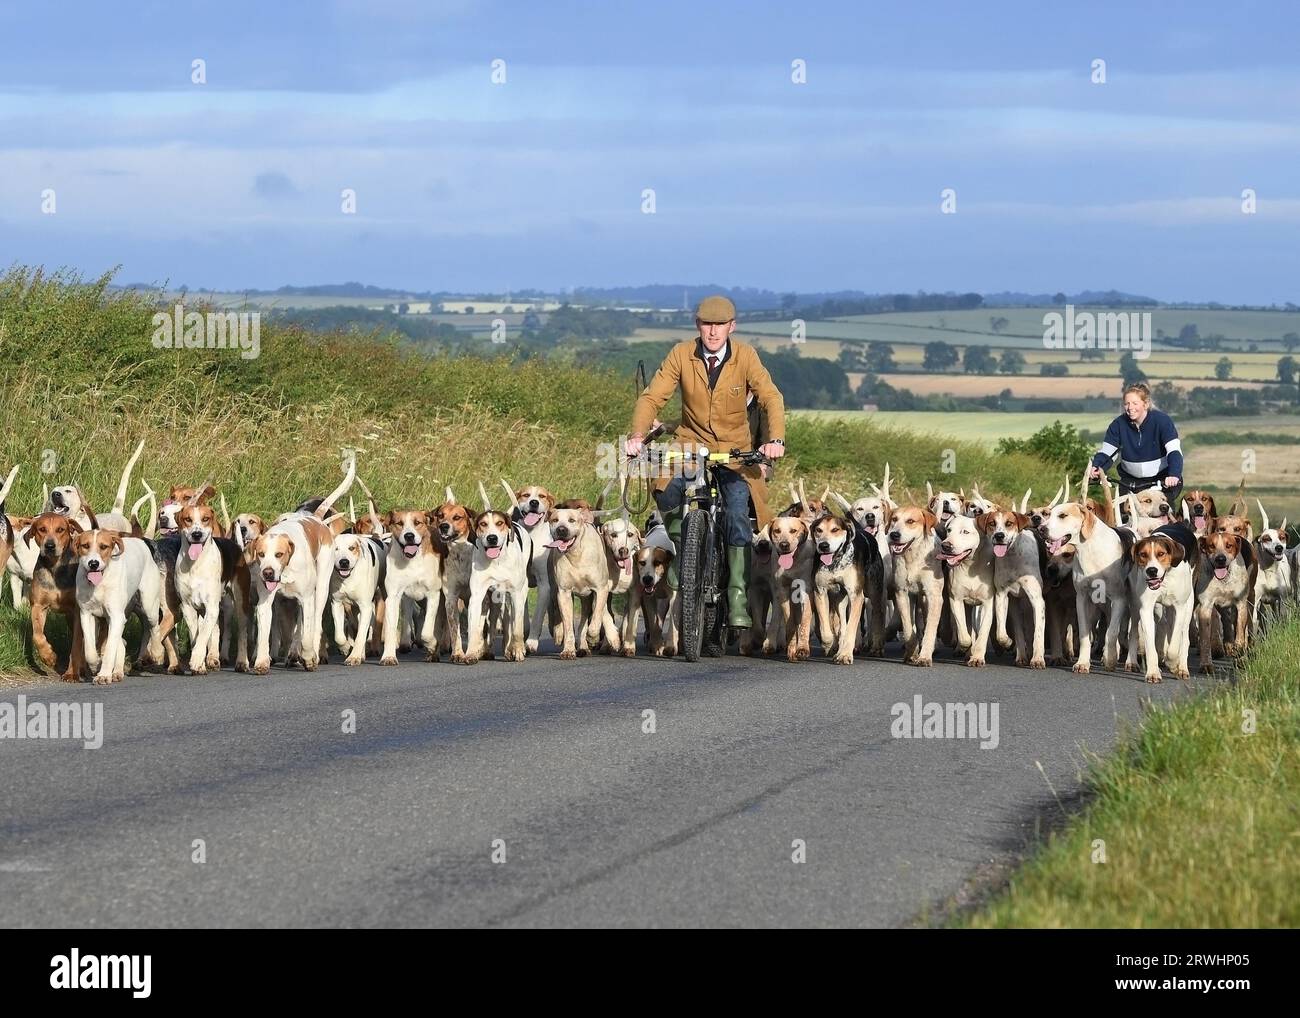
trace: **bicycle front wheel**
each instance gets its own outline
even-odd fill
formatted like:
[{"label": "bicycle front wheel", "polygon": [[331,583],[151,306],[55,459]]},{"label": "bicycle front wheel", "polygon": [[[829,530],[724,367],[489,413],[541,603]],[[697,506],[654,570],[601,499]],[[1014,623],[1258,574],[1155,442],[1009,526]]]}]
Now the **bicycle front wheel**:
[{"label": "bicycle front wheel", "polygon": [[688,661],[698,661],[701,655],[705,634],[705,577],[708,554],[709,518],[707,511],[697,509],[687,513],[682,532],[681,559],[678,569],[682,651]]}]

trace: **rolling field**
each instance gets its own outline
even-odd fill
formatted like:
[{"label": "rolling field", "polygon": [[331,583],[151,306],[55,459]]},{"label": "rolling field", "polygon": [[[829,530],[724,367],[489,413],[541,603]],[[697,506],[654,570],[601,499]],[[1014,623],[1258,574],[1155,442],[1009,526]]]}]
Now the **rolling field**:
[{"label": "rolling field", "polygon": [[[1226,494],[1230,500],[1244,476],[1252,518],[1258,520],[1258,509],[1253,500],[1258,495],[1276,523],[1283,514],[1293,524],[1300,519],[1300,418],[1271,416],[1243,418],[1219,417],[1177,423],[1184,440],[1189,486],[1207,488],[1217,495]],[[994,447],[1001,438],[1026,438],[1057,420],[1083,431],[1102,432],[1114,416],[1110,414],[1040,414],[1001,412],[934,413],[902,411],[793,411],[791,417],[866,422],[880,428],[912,432],[920,436],[956,439]],[[1196,433],[1228,430],[1255,431],[1292,436],[1294,444],[1260,444],[1196,445]]]},{"label": "rolling field", "polygon": [[[976,397],[997,395],[1008,388],[1014,398],[1073,399],[1097,396],[1119,400],[1122,387],[1119,375],[1048,377],[1037,375],[973,375],[934,373],[894,373],[882,377],[895,388],[906,389],[918,395],[946,394],[963,397]],[[1195,382],[1200,386],[1216,388],[1231,387],[1240,383],[1208,379]],[[864,376],[859,372],[849,372],[850,385],[856,388]],[[1162,381],[1162,376],[1148,374],[1153,382]]]}]

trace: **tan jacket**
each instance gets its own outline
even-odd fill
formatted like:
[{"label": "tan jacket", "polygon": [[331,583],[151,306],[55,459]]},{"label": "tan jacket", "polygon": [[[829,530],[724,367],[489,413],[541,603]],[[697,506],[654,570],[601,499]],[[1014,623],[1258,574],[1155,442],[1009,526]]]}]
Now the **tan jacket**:
[{"label": "tan jacket", "polygon": [[[659,411],[680,385],[682,396],[682,419],[676,430],[677,441],[702,444],[714,451],[752,448],[754,438],[747,410],[747,391],[752,389],[765,425],[765,441],[785,438],[784,401],[753,346],[729,337],[729,356],[721,367],[716,387],[710,391],[700,340],[689,340],[675,345],[638,400],[633,415],[630,434],[646,434]],[[739,469],[749,483],[761,527],[772,516],[766,503],[766,486],[757,467]]]}]

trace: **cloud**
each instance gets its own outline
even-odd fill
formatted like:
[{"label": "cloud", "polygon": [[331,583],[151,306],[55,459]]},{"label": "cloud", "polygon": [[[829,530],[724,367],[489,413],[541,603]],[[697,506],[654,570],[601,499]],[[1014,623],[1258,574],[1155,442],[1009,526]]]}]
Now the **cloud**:
[{"label": "cloud", "polygon": [[299,191],[285,174],[277,171],[270,171],[259,174],[255,177],[252,190],[254,194],[261,198],[274,201],[296,197],[299,195]]}]

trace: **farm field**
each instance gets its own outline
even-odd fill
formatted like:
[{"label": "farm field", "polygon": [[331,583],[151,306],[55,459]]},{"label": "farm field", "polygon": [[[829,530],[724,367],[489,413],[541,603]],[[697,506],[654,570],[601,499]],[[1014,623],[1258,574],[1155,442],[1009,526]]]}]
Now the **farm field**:
[{"label": "farm field", "polygon": [[[807,321],[807,335],[811,338],[857,341],[881,340],[893,343],[926,343],[940,340],[962,346],[975,344],[1022,349],[1042,348],[1043,316],[1055,308],[1039,307],[1035,308],[983,308],[970,311],[916,312],[862,315]],[[1151,309],[1155,348],[1160,348],[1160,333],[1176,336],[1186,324],[1196,324],[1200,335],[1225,335],[1231,348],[1256,341],[1264,352],[1281,354],[1280,337],[1289,332],[1300,333],[1300,312],[1242,311],[1218,311],[1195,309],[1159,308]],[[742,330],[752,334],[789,335],[789,323],[782,321],[742,321]],[[989,321],[994,317],[1008,320],[1000,332],[994,332]],[[1085,308],[1090,312],[1129,311],[1134,309]]]},{"label": "farm field", "polygon": [[[1252,518],[1259,519],[1253,497],[1261,498],[1270,514],[1287,515],[1292,522],[1300,518],[1300,417],[1210,417],[1178,423],[1180,433],[1189,439],[1187,453],[1191,483],[1230,497],[1245,476]],[[790,412],[793,417],[867,422],[879,428],[907,431],[923,437],[947,437],[994,447],[1000,438],[1026,438],[1057,420],[1081,430],[1101,432],[1114,416],[1110,414],[1040,414],[995,412],[935,413],[904,411],[818,411],[802,410]],[[1228,430],[1252,431],[1293,436],[1295,445],[1253,445],[1254,473],[1243,475],[1243,445],[1195,445],[1194,438],[1197,432]]]},{"label": "farm field", "polygon": [[[1215,381],[1215,366],[1225,352],[1157,350],[1140,363],[1148,376],[1156,380],[1177,380],[1189,384]],[[994,352],[1010,348],[1018,349],[1027,361],[1023,376],[1043,377],[1038,374],[1041,364],[1066,363],[1071,377],[1117,380],[1119,353],[1108,352],[1105,360],[1083,361],[1076,354],[1043,349],[1041,342],[1031,348],[1008,343],[993,345]],[[1276,382],[1277,362],[1284,352],[1276,348],[1270,352],[1226,351],[1232,365],[1231,382]],[[907,341],[892,341],[894,362],[900,367],[920,370],[924,357],[924,345],[911,339]],[[797,347],[801,356],[837,360],[842,348],[842,340],[809,338]],[[746,326],[737,333],[762,351],[792,350],[788,327],[779,335],[745,333]],[[689,337],[689,329],[638,329],[628,342],[674,342]],[[943,341],[963,348],[970,335],[946,334]],[[810,332],[821,323],[809,323]]]},{"label": "farm field", "polygon": [[[1095,396],[1119,398],[1122,385],[1118,373],[1105,376],[1047,377],[1036,375],[969,375],[949,373],[896,373],[882,377],[895,388],[906,389],[918,395],[948,394],[965,397],[978,397],[998,394],[1009,388],[1013,398],[1075,399]],[[1198,385],[1223,388],[1241,384],[1230,380],[1225,382],[1210,379],[1197,381]],[[864,376],[859,372],[849,372],[850,385],[856,388]],[[1156,382],[1160,377],[1152,376]]]}]

